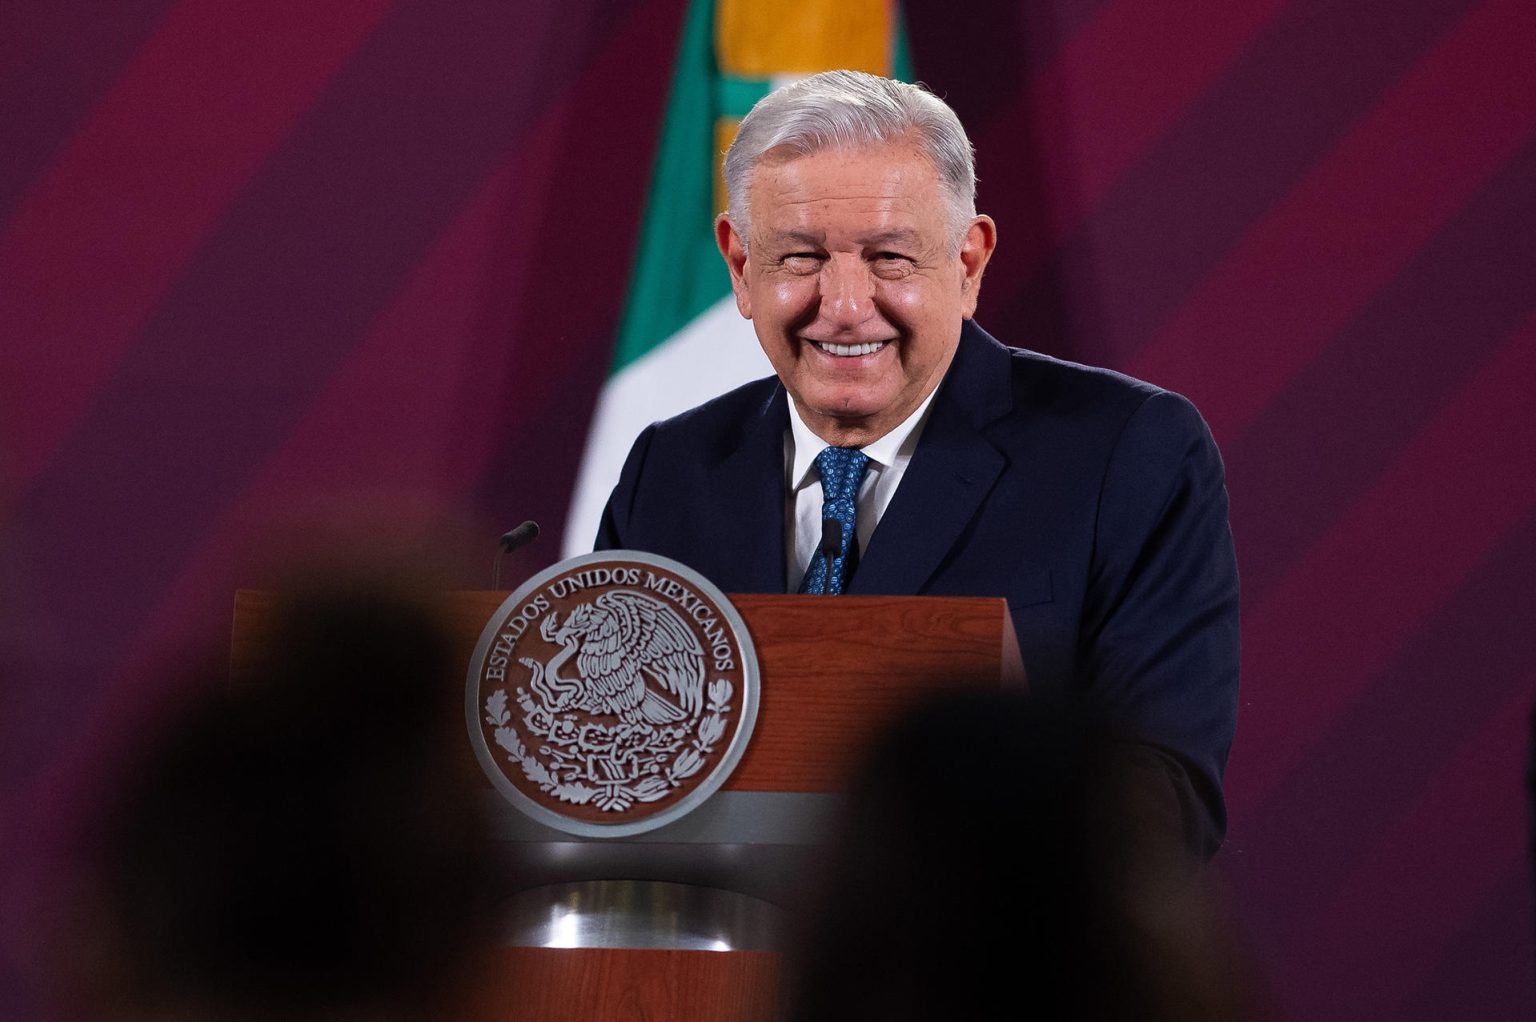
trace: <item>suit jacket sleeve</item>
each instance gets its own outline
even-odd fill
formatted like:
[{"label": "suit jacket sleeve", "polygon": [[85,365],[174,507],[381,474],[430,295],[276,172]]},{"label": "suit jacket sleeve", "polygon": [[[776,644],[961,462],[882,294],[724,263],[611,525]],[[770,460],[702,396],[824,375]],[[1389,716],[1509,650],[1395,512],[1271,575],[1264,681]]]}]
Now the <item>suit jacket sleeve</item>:
[{"label": "suit jacket sleeve", "polygon": [[1226,828],[1221,779],[1236,719],[1239,651],[1238,584],[1221,459],[1206,425],[1190,402],[1172,392],[1151,394],[1128,420],[1109,459],[1101,492],[1080,633],[1082,663],[1090,697],[1114,712],[1163,761],[1181,801],[1195,800],[1182,812],[1190,844],[1214,853]]},{"label": "suit jacket sleeve", "polygon": [[594,545],[594,551],[626,548],[626,540],[639,478],[644,466],[657,425],[651,424],[637,438],[626,460],[617,483],[603,511]]}]

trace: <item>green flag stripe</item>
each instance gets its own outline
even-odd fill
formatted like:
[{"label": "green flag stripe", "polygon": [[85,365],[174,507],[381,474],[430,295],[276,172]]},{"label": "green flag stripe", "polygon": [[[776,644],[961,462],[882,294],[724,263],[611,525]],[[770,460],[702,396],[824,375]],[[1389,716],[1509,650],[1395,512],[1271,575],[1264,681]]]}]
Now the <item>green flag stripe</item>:
[{"label": "green flag stripe", "polygon": [[765,79],[745,79],[722,76],[716,82],[717,109],[720,116],[740,119],[744,117],[758,101],[768,94],[771,89],[771,83]]},{"label": "green flag stripe", "polygon": [[892,77],[905,82],[911,82],[915,77],[902,7],[898,3],[892,13],[893,27],[892,54]]},{"label": "green flag stripe", "polygon": [[619,371],[673,334],[728,292],[728,282],[713,240],[713,162],[699,156],[713,152],[715,115],[712,103],[715,62],[713,50],[713,0],[693,0],[687,14],[656,162],[648,194],[638,250],[611,370]]}]

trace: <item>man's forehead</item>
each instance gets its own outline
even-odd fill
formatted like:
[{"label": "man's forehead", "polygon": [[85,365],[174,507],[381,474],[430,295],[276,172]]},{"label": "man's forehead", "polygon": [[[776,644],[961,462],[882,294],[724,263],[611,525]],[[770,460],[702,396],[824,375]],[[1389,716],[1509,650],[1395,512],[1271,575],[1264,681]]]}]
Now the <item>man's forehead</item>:
[{"label": "man's forehead", "polygon": [[823,158],[838,160],[869,160],[875,162],[886,162],[913,157],[931,162],[921,138],[915,133],[883,139],[816,146],[807,149],[788,144],[774,147],[763,152],[757,161],[758,166],[782,165],[810,159]]},{"label": "man's forehead", "polygon": [[894,144],[852,149],[835,149],[762,161],[756,169],[748,194],[748,207],[757,226],[782,231],[811,231],[819,229],[824,213],[841,219],[866,220],[870,231],[916,231],[925,212],[942,201],[942,188],[936,171],[927,156],[911,145]]},{"label": "man's forehead", "polygon": [[769,179],[780,186],[797,185],[808,187],[856,188],[861,184],[881,192],[896,184],[911,188],[937,184],[939,180],[937,170],[929,156],[912,142],[898,141],[864,146],[828,148],[809,153],[775,150],[766,153],[758,163],[753,176],[753,184]]}]

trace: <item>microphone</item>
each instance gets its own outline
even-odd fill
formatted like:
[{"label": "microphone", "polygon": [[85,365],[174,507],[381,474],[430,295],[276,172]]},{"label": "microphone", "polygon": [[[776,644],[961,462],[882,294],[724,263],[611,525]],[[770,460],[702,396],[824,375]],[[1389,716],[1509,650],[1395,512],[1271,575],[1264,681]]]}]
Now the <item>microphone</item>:
[{"label": "microphone", "polygon": [[502,560],[505,555],[530,543],[540,534],[539,526],[531,520],[527,520],[500,537],[497,554],[493,563],[493,577],[492,584],[493,590],[500,590],[500,573]]},{"label": "microphone", "polygon": [[532,541],[539,535],[540,530],[538,525],[531,520],[527,520],[502,536],[499,541],[501,548],[504,552],[511,552]]},{"label": "microphone", "polygon": [[819,552],[825,559],[825,568],[823,594],[829,593],[834,561],[841,551],[843,541],[844,527],[840,521],[828,518],[822,521],[822,535]]}]

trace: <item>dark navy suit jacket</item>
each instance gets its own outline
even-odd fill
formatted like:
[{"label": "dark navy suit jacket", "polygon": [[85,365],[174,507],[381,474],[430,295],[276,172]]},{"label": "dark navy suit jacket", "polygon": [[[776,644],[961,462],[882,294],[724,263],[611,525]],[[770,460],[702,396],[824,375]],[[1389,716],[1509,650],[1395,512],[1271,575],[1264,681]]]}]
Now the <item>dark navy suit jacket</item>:
[{"label": "dark navy suit jacket", "polygon": [[[1235,724],[1238,672],[1238,590],[1222,464],[1207,427],[1191,403],[1177,395],[1122,375],[1005,347],[968,321],[911,463],[859,561],[850,594],[1003,596],[1009,603],[1032,693],[1085,698],[1154,752],[1175,784],[1188,841],[1210,853],[1226,828],[1220,783]],[[746,385],[675,418],[651,425],[636,441],[604,514],[596,546],[651,551],[687,563],[728,592],[785,592],[785,391],[775,377]]]}]

